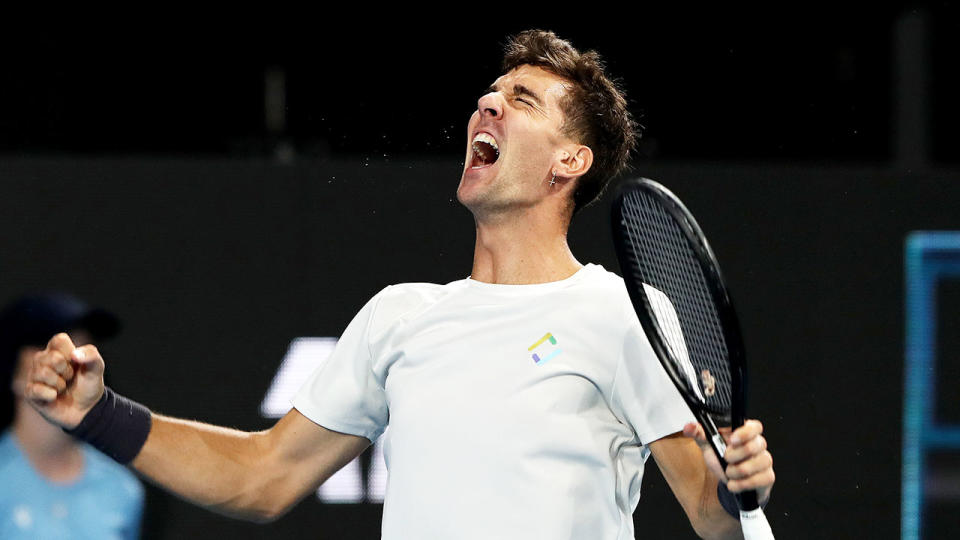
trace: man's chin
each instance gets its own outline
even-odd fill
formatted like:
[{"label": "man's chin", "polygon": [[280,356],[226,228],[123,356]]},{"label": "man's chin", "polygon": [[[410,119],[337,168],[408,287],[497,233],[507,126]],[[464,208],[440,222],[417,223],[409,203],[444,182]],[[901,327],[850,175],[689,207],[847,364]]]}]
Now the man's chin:
[{"label": "man's chin", "polygon": [[492,167],[488,166],[481,169],[465,169],[457,190],[457,198],[460,203],[467,208],[476,216],[498,211],[506,206],[505,201],[501,200],[505,194],[503,188],[503,179],[497,177],[496,170]]},{"label": "man's chin", "polygon": [[484,210],[489,204],[489,194],[484,193],[483,189],[476,189],[482,187],[468,182],[461,182],[457,192],[457,198],[458,202],[470,211],[475,217],[484,214]]},{"label": "man's chin", "polygon": [[463,173],[457,189],[457,196],[462,204],[467,205],[468,201],[476,197],[482,189],[483,179],[479,177],[470,169],[466,169]]},{"label": "man's chin", "polygon": [[477,193],[472,193],[468,186],[464,185],[466,181],[462,180],[457,190],[456,195],[458,202],[469,209],[475,201]]}]

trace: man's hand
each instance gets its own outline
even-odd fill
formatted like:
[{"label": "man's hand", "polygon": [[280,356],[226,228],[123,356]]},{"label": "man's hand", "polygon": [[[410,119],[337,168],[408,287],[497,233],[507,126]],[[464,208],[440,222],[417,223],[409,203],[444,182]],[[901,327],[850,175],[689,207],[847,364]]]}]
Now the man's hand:
[{"label": "man's hand", "polygon": [[688,423],[684,428],[683,435],[693,438],[701,448],[708,467],[721,482],[725,482],[728,490],[734,493],[749,490],[758,490],[758,500],[762,503],[768,500],[775,478],[772,455],[767,449],[767,443],[762,434],[763,426],[758,420],[747,420],[743,425],[731,433],[729,429],[720,429],[727,445],[725,459],[728,464],[726,470],[722,470],[716,455],[707,441],[702,427],[697,423]]},{"label": "man's hand", "polygon": [[97,402],[104,393],[104,362],[96,348],[92,344],[77,348],[66,333],[60,333],[51,339],[44,350],[35,354],[31,361],[25,390],[27,400],[47,420],[64,428],[71,429],[77,426],[86,414]]}]

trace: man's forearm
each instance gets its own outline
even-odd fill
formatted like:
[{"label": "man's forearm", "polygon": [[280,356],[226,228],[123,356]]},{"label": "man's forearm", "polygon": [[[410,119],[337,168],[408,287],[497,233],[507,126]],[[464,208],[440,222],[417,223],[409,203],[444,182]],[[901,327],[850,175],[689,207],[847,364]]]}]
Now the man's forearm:
[{"label": "man's forearm", "polygon": [[702,538],[712,540],[742,539],[742,533],[739,520],[731,516],[720,503],[717,494],[717,480],[713,475],[708,473],[704,486],[699,506],[697,523],[693,524],[696,532]]},{"label": "man's forearm", "polygon": [[251,433],[153,414],[146,407],[114,393],[103,385],[104,360],[93,345],[75,347],[67,334],[61,333],[51,339],[44,350],[35,354],[31,361],[25,393],[28,402],[47,420],[92,445],[119,462],[130,465],[156,484],[197,504],[228,515],[259,521],[276,518],[368,447],[371,442],[364,437],[328,430],[292,409],[269,430]]},{"label": "man's forearm", "polygon": [[266,464],[268,451],[263,433],[252,433],[153,414],[151,429],[144,446],[131,465],[154,483],[199,505],[226,515],[257,521],[266,521],[277,517],[286,506],[285,501],[271,498],[268,487],[277,483]]}]

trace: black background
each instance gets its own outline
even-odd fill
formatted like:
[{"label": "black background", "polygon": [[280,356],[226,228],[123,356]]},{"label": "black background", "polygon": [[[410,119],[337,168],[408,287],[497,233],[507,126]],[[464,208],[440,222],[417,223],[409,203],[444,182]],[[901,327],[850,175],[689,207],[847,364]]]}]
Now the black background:
[{"label": "black background", "polygon": [[[480,92],[498,75],[499,47],[507,34],[529,27],[550,27],[582,48],[598,48],[629,91],[633,110],[646,130],[632,173],[655,178],[670,186],[697,216],[724,268],[743,322],[752,376],[750,410],[764,421],[779,475],[768,517],[782,538],[896,538],[899,530],[900,435],[903,359],[903,241],[911,229],[960,229],[957,153],[957,8],[949,2],[921,7],[927,18],[929,159],[907,166],[897,160],[895,27],[911,10],[845,8],[698,13],[645,10],[638,16],[583,16],[577,11],[542,17],[517,16],[509,6],[483,6],[436,23],[371,13],[305,21],[298,18],[160,22],[21,29],[1,37],[5,49],[0,125],[0,298],[47,287],[70,290],[122,314],[126,332],[104,347],[115,387],[161,412],[246,429],[266,428],[257,409],[291,338],[309,335],[337,335],[368,297],[387,284],[406,281],[447,282],[469,274],[473,241],[472,220],[453,197],[462,166],[465,124]],[[380,509],[377,505],[322,505],[311,496],[278,522],[263,526],[224,519],[151,489],[144,533],[149,539],[228,535],[238,538],[369,538],[378,536]],[[678,505],[652,465],[636,515],[638,538],[693,537]],[[615,268],[605,201],[575,218],[569,239],[577,258]],[[287,73],[287,128],[272,134],[263,125],[263,76],[271,67]],[[938,504],[930,512],[931,537],[944,537],[957,526],[956,505]],[[471,489],[452,480],[450,490]]]}]

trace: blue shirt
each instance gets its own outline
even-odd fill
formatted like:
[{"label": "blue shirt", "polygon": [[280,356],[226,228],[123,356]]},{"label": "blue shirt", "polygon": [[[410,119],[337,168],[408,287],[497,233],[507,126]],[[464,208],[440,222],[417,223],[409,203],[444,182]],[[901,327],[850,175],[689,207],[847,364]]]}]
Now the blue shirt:
[{"label": "blue shirt", "polygon": [[42,476],[32,467],[11,430],[0,435],[0,539],[134,539],[138,537],[145,489],[130,471],[87,445],[83,446],[84,468],[79,478],[68,484],[56,484]]}]

